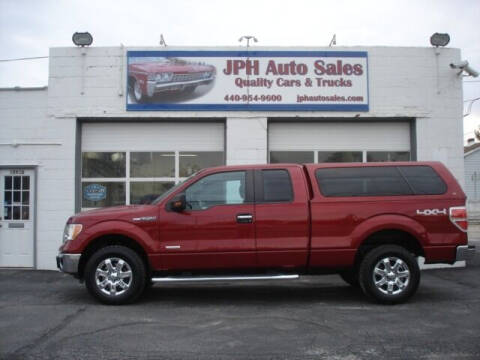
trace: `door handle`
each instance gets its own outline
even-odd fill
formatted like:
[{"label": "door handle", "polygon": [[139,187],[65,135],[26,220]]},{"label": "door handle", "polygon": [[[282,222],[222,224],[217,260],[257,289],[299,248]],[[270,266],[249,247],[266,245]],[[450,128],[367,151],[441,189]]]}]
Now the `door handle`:
[{"label": "door handle", "polygon": [[237,223],[252,223],[253,221],[253,215],[251,214],[238,214],[236,218],[237,218]]}]

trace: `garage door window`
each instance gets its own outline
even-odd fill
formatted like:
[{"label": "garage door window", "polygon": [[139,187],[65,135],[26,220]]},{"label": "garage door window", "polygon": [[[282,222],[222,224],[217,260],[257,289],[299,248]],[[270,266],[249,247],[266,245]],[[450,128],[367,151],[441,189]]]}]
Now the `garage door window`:
[{"label": "garage door window", "polygon": [[180,177],[187,177],[200,170],[206,168],[220,165],[224,163],[224,152],[179,152],[179,163],[180,169],[179,173]]},{"label": "garage door window", "polygon": [[363,155],[361,151],[351,152],[343,152],[323,151],[318,151],[318,163],[344,162],[362,162]]},{"label": "garage door window", "polygon": [[142,204],[149,203],[157,197],[193,173],[203,168],[224,164],[224,152],[180,152],[176,151],[166,152],[82,152],[82,199],[81,206],[83,210],[100,207],[130,204]]},{"label": "garage door window", "polygon": [[174,186],[174,182],[130,182],[130,204],[148,204],[150,203],[166,191]]},{"label": "garage door window", "polygon": [[270,163],[295,163],[299,164],[306,163],[314,163],[314,152],[310,151],[270,151]]},{"label": "garage door window", "polygon": [[320,163],[343,162],[361,162],[406,161],[410,161],[410,151],[369,151],[360,149],[353,151],[313,151],[270,151],[270,163]]},{"label": "garage door window", "polygon": [[101,181],[97,182],[82,182],[82,208],[93,208],[111,206],[125,205],[125,195],[126,193],[125,182],[108,182]]},{"label": "garage door window", "polygon": [[402,152],[382,151],[368,151],[367,154],[367,162],[386,162],[405,161],[409,161],[410,159],[410,153],[408,152]]},{"label": "garage door window", "polygon": [[126,156],[126,152],[84,152],[82,155],[82,177],[87,178],[106,178],[125,177],[126,165],[125,160]]},{"label": "garage door window", "polygon": [[175,177],[175,152],[131,152],[130,157],[130,177]]}]

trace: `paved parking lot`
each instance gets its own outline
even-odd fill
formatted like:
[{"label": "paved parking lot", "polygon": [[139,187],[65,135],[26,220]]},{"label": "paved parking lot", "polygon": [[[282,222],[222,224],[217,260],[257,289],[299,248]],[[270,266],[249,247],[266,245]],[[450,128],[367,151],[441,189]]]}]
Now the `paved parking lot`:
[{"label": "paved parking lot", "polygon": [[384,306],[368,302],[361,293],[344,284],[338,276],[306,277],[299,281],[231,284],[171,285],[153,288],[139,303],[128,306],[106,306],[97,304],[87,293],[84,287],[67,275],[51,271],[0,270],[0,359],[7,359],[300,359],[480,359],[480,257],[478,256],[464,269],[432,270],[424,271],[420,288],[416,296],[406,305]]}]

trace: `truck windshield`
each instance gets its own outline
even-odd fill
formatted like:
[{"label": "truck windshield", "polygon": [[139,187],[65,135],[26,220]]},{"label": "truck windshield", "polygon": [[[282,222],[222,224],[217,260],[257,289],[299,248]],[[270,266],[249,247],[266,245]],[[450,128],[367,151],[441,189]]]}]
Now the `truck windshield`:
[{"label": "truck windshield", "polygon": [[181,181],[171,188],[162,194],[153,201],[150,203],[154,205],[159,203],[165,199],[167,197],[174,192],[184,183],[194,177],[200,173],[200,171],[194,173],[182,181]]}]

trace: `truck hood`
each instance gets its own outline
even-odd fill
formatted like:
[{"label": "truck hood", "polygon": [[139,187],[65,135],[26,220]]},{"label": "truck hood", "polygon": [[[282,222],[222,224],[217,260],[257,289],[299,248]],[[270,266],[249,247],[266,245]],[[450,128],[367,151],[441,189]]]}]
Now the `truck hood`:
[{"label": "truck hood", "polygon": [[134,218],[157,216],[158,210],[156,205],[129,205],[127,206],[121,206],[109,207],[81,212],[76,214],[69,219],[70,223],[90,224],[110,220],[115,220],[130,221]]}]

